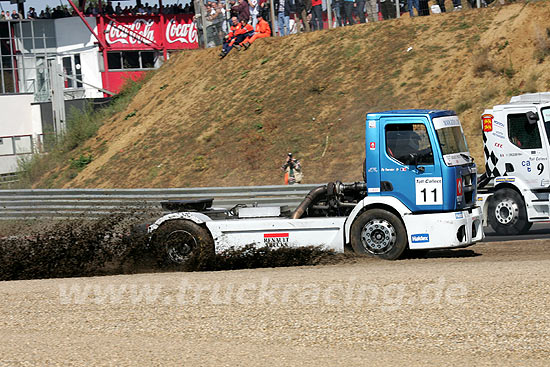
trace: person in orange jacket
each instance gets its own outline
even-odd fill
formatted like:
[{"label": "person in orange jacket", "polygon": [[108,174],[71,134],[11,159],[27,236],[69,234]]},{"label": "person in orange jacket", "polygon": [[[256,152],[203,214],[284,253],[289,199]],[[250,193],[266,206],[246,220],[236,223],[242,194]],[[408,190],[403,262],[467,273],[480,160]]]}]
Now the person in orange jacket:
[{"label": "person in orange jacket", "polygon": [[257,14],[257,21],[258,21],[254,35],[244,40],[243,45],[246,49],[258,38],[263,38],[272,36],[271,35],[271,30],[268,22],[266,22],[263,18],[261,14]]},{"label": "person in orange jacket", "polygon": [[239,23],[237,17],[232,17],[231,20],[232,21],[232,25],[229,32],[224,38],[221,54],[220,52],[220,59],[224,58],[230,51],[233,47],[236,35],[236,33],[241,27],[241,23]]},{"label": "person in orange jacket", "polygon": [[234,33],[235,36],[230,43],[230,46],[237,44],[239,47],[242,46],[245,40],[250,37],[254,34],[254,30],[252,26],[253,25],[248,24],[247,20],[243,19],[240,24],[240,28],[236,29]]}]

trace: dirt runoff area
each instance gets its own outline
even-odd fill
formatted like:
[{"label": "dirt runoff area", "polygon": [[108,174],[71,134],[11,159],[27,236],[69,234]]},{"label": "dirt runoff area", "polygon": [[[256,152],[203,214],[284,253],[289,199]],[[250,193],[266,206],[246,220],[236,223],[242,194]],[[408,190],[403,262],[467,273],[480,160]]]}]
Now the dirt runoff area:
[{"label": "dirt runoff area", "polygon": [[0,366],[65,365],[123,366],[136,365],[188,366],[201,365],[229,366],[240,365],[340,365],[353,366],[480,365],[547,366],[550,358],[550,240],[534,240],[502,243],[480,244],[469,249],[435,252],[428,258],[390,262],[362,258],[353,263],[321,266],[194,273],[165,273],[0,282]]}]

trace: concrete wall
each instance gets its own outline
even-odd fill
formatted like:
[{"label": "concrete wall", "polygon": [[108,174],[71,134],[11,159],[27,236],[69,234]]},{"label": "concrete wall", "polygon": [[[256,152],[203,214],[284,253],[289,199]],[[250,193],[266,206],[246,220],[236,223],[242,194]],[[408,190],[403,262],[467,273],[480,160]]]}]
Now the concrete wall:
[{"label": "concrete wall", "polygon": [[[85,51],[80,53],[81,57],[81,64],[83,76],[83,81],[95,87],[103,88],[102,77],[99,68],[99,53],[97,48],[93,48],[95,49]],[[88,85],[84,85],[86,91],[85,98],[102,98],[104,93]]]},{"label": "concrete wall", "polygon": [[36,145],[39,140],[42,133],[42,127],[40,115],[40,109],[32,105],[34,98],[33,94],[21,94],[17,95],[0,95],[0,111],[2,111],[0,127],[0,174],[16,172],[18,159],[25,157],[29,157],[33,150],[33,145]]},{"label": "concrete wall", "polygon": [[19,94],[17,95],[0,95],[0,111],[2,111],[0,127],[0,136],[24,135],[36,133],[41,134],[41,127],[39,131],[33,131],[33,124],[31,104],[34,100],[33,94]]}]

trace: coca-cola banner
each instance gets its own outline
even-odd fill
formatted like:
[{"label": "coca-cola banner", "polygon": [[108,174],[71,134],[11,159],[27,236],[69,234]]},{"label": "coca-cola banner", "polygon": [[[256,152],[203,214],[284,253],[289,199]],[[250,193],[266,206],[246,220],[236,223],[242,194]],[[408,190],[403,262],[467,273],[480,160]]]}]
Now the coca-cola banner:
[{"label": "coca-cola banner", "polygon": [[120,16],[109,18],[105,16],[105,39],[110,49],[116,50],[139,49],[161,47],[168,49],[193,49],[198,48],[198,40],[197,29],[192,20],[192,15],[184,14],[168,15],[164,17],[165,25],[163,30],[160,16]]}]

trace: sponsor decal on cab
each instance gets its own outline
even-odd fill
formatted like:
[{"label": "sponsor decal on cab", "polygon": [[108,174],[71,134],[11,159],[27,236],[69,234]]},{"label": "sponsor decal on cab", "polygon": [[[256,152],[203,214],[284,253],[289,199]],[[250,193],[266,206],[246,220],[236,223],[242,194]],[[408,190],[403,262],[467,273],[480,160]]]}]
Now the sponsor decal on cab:
[{"label": "sponsor decal on cab", "polygon": [[497,120],[493,120],[493,123],[495,126],[504,127],[504,124],[501,122]]},{"label": "sponsor decal on cab", "polygon": [[483,129],[484,132],[489,132],[493,131],[493,119],[494,119],[493,115],[489,114],[485,114],[480,118],[482,119]]},{"label": "sponsor decal on cab", "polygon": [[411,235],[411,242],[414,243],[424,243],[429,242],[429,235],[428,233],[424,233],[422,234],[415,234]]}]

